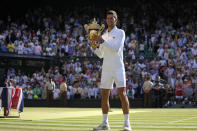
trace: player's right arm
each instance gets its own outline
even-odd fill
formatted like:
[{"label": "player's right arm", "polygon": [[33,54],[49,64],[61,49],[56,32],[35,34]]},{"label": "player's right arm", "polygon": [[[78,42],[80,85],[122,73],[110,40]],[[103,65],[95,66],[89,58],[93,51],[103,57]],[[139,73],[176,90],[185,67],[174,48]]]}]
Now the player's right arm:
[{"label": "player's right arm", "polygon": [[100,58],[103,58],[104,53],[102,49],[103,48],[101,44],[99,47],[94,50],[95,54]]},{"label": "player's right arm", "polygon": [[[99,58],[103,58],[103,53],[104,55],[102,44],[99,44],[97,47],[93,46],[91,46],[95,53]],[[95,42],[90,40],[90,45],[93,44],[95,44],[93,43]]]}]

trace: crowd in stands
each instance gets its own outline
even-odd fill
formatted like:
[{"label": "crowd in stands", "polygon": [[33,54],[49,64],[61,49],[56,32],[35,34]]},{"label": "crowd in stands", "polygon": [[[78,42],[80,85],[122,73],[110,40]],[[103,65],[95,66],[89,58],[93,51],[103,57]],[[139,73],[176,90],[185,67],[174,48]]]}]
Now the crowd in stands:
[{"label": "crowd in stands", "polygon": [[[197,6],[197,2],[183,4],[179,6],[175,6],[178,1],[172,2],[168,1],[163,4],[162,8],[157,7],[156,9],[150,8],[153,3],[147,3],[139,5],[133,9],[133,14],[131,8],[125,8],[117,9],[118,14],[120,14],[118,26],[126,31],[125,45],[124,49],[127,84],[127,95],[132,99],[143,96],[143,91],[142,87],[147,75],[151,75],[152,82],[154,83],[158,75],[167,82],[174,92],[174,100],[169,100],[169,103],[175,104],[175,99],[179,103],[184,103],[188,98],[190,102],[197,101],[197,23],[195,7]],[[51,7],[41,8],[29,11],[23,17],[17,21],[12,20],[10,15],[6,22],[0,22],[2,28],[0,34],[0,52],[7,53],[13,53],[27,55],[54,56],[62,57],[67,56],[81,57],[92,56],[96,56],[88,44],[83,25],[92,21],[91,16],[96,16],[99,23],[104,23],[104,12],[106,9],[101,8],[98,12],[89,6],[74,10],[68,9],[55,9]],[[46,99],[46,84],[51,76],[57,87],[54,93],[54,99],[58,99],[59,95],[59,86],[62,80],[66,79],[69,90],[68,93],[68,99],[78,98],[85,99],[100,99],[100,94],[99,83],[100,85],[101,61],[95,61],[86,60],[82,61],[65,61],[60,68],[59,66],[52,67],[48,70],[43,69],[32,74],[34,75],[26,74],[21,70],[9,69],[7,75],[7,80],[12,80],[19,88],[23,88],[25,98],[30,99]],[[111,98],[117,98],[116,87],[111,92]],[[147,55],[154,54],[153,59],[149,59]],[[80,92],[80,98],[76,93]],[[168,13],[164,12],[168,9]]]},{"label": "crowd in stands", "polygon": [[[91,63],[87,60],[82,63],[78,61],[78,60],[74,62],[72,60],[68,62],[66,62],[60,67],[56,66],[46,71],[42,68],[41,71],[37,71],[31,75],[27,74],[26,74],[20,70],[16,71],[13,67],[8,70],[7,77],[7,81],[11,81],[14,87],[22,88],[24,93],[24,98],[31,99],[46,99],[47,97],[48,84],[50,80],[51,77],[55,84],[54,96],[54,99],[58,99],[60,96],[60,85],[64,79],[66,79],[66,83],[68,87],[68,99],[75,99],[79,98],[88,99],[97,99],[100,97],[99,92],[100,94],[99,87],[99,77],[101,69],[101,64],[99,61],[95,63]],[[78,92],[81,95],[77,95]]]}]

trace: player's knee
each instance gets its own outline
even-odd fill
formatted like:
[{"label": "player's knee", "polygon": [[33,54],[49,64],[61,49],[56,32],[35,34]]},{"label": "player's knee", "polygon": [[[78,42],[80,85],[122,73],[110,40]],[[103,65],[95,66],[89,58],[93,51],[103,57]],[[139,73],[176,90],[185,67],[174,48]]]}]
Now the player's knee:
[{"label": "player's knee", "polygon": [[127,96],[126,91],[119,91],[118,93],[120,98],[125,97]]}]

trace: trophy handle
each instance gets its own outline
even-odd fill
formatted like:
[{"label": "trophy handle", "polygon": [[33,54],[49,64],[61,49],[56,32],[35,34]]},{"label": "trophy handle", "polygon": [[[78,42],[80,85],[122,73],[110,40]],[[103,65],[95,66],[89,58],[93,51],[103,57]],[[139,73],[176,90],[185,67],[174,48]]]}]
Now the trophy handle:
[{"label": "trophy handle", "polygon": [[98,32],[98,36],[99,34],[100,36],[103,31],[105,27],[105,25],[103,23],[102,25]]},{"label": "trophy handle", "polygon": [[88,26],[86,23],[84,26],[84,28],[86,32],[86,37],[90,38]]},{"label": "trophy handle", "polygon": [[84,26],[86,33],[90,32],[89,31],[88,26],[86,23]]},{"label": "trophy handle", "polygon": [[88,39],[92,39],[91,38],[90,34],[87,34]]}]

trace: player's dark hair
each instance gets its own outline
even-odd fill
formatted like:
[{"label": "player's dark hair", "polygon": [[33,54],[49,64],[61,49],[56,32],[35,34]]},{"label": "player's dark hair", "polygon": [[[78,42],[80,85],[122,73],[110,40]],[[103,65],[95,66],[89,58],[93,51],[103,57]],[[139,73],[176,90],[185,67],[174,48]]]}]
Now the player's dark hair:
[{"label": "player's dark hair", "polygon": [[117,13],[113,10],[109,10],[108,12],[107,10],[107,15],[110,14],[112,14],[117,20],[118,16],[117,18]]}]

